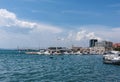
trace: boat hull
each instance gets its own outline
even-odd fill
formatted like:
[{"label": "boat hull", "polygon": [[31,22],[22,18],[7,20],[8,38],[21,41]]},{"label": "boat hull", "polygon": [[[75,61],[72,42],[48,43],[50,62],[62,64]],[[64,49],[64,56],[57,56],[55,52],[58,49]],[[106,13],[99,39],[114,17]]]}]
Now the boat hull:
[{"label": "boat hull", "polygon": [[103,63],[108,64],[120,65],[120,60],[115,61],[117,60],[104,60]]}]

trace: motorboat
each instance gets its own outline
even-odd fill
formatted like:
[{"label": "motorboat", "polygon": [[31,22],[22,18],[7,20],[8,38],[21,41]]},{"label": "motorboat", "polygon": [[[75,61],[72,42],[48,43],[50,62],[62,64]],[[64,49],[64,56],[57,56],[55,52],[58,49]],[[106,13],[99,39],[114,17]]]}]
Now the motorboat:
[{"label": "motorboat", "polygon": [[39,52],[25,52],[25,54],[30,54],[41,55],[43,53]]},{"label": "motorboat", "polygon": [[46,51],[42,54],[46,55],[50,55],[51,53],[48,51]]},{"label": "motorboat", "polygon": [[115,64],[120,65],[120,53],[117,51],[110,51],[112,52],[107,53],[109,54],[103,55],[103,62],[106,64]]},{"label": "motorboat", "polygon": [[73,54],[77,55],[81,55],[83,54],[79,51],[78,50],[77,52]]},{"label": "motorboat", "polygon": [[104,61],[103,62],[107,64],[113,64],[120,65],[120,57],[113,57],[115,56],[111,57],[104,58]]},{"label": "motorboat", "polygon": [[67,51],[62,54],[66,55],[69,55],[71,53],[68,53]]}]

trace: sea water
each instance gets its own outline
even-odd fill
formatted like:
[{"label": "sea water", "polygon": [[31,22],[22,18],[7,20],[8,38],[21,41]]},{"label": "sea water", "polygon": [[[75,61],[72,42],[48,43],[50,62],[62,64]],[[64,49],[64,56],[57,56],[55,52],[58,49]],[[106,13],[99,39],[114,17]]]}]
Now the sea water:
[{"label": "sea water", "polygon": [[102,57],[101,55],[54,55],[50,56],[44,55],[31,55],[21,54],[17,52],[19,51],[9,50],[0,50],[0,82],[120,82],[120,66],[116,65],[103,64]]}]

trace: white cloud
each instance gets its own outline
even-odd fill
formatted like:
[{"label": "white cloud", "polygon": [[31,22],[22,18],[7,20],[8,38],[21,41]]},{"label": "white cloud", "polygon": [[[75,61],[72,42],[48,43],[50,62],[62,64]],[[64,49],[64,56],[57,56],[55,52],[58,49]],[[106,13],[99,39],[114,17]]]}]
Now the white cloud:
[{"label": "white cloud", "polygon": [[94,32],[90,32],[92,33],[89,33],[85,36],[89,39],[98,39],[100,42],[102,39],[103,38],[96,36]]},{"label": "white cloud", "polygon": [[79,41],[84,40],[95,39],[102,40],[102,38],[101,38],[97,36],[96,36],[94,32],[88,32],[85,30],[81,30],[77,32],[73,31],[75,32],[70,32],[67,37],[66,39],[68,39],[74,41]]},{"label": "white cloud", "polygon": [[86,31],[82,31],[84,30],[77,32],[76,36],[76,40],[79,41],[82,39],[84,39],[86,35],[86,33],[85,35]]},{"label": "white cloud", "polygon": [[[88,42],[90,39],[98,39],[100,42],[102,39],[100,36],[96,35],[96,33],[85,30],[77,30],[77,31],[76,30],[73,30],[68,32],[68,35],[64,36],[61,39],[63,39],[62,41],[62,44],[65,44],[65,46],[71,47],[73,44],[74,46],[83,46],[83,47],[87,47],[88,46]],[[64,38],[64,39],[63,39]]]},{"label": "white cloud", "polygon": [[115,27],[100,25],[85,25],[81,26],[75,29],[68,33],[68,36],[67,36],[63,38],[73,42],[75,44],[84,46],[83,45],[83,44],[85,41],[87,45],[89,43],[87,42],[91,39],[98,39],[99,41],[106,40],[114,42],[119,42],[120,41],[119,37],[120,33],[120,27]]},{"label": "white cloud", "polygon": [[87,37],[88,35],[90,38],[90,36],[94,38],[95,37],[101,40],[102,39],[103,40],[107,40],[115,42],[119,42],[120,40],[118,37],[120,34],[120,27],[114,27],[102,25],[85,25],[78,27],[80,28],[87,31],[88,33]]},{"label": "white cloud", "polygon": [[24,47],[22,48],[27,47],[39,47],[39,46],[43,47],[51,45],[54,45],[53,39],[54,40],[56,35],[61,33],[64,30],[59,27],[55,26],[42,23],[26,21],[24,20],[20,20],[16,15],[16,14],[5,9],[0,9],[0,46],[1,46],[0,48],[16,48],[17,46]]},{"label": "white cloud", "polygon": [[32,22],[21,20],[18,19],[14,13],[7,11],[9,10],[4,9],[0,9],[0,26],[3,27],[15,27],[24,28],[33,29],[33,31],[41,32],[42,31],[46,31],[44,32],[48,31],[54,33],[58,33],[63,32],[61,31],[63,30],[58,27],[50,25],[40,23]]}]

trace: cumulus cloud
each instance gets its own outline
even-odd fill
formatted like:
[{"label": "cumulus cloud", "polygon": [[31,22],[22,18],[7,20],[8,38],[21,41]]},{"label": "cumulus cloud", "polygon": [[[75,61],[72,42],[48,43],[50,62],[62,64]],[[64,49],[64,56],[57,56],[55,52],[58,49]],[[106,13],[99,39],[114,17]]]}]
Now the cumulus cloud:
[{"label": "cumulus cloud", "polygon": [[37,47],[41,46],[42,47],[52,45],[54,44],[53,40],[57,34],[59,34],[64,30],[59,27],[47,24],[35,22],[33,22],[22,20],[20,18],[19,19],[15,13],[11,12],[6,9],[0,9],[0,44],[1,48],[15,48],[16,46],[25,47]]},{"label": "cumulus cloud", "polygon": [[102,38],[101,38],[94,34],[96,33],[92,32],[89,32],[88,30],[88,32],[86,30],[82,30],[75,32],[76,31],[72,32],[69,32],[67,38],[64,39],[75,41],[87,40],[91,39],[95,39],[102,40]]},{"label": "cumulus cloud", "polygon": [[87,39],[95,38],[101,41],[102,40],[107,40],[115,42],[119,42],[120,40],[118,37],[120,34],[120,27],[116,27],[101,25],[85,25],[78,27],[84,31],[87,31],[82,34],[85,35],[84,38],[89,38]]},{"label": "cumulus cloud", "polygon": [[82,31],[84,30],[77,32],[76,36],[76,40],[79,41],[84,38],[86,37],[86,33],[85,35],[86,31]]},{"label": "cumulus cloud", "polygon": [[89,39],[98,39],[100,41],[103,39],[101,38],[97,36],[96,36],[94,32],[90,32],[92,33],[89,33],[85,36]]},{"label": "cumulus cloud", "polygon": [[48,31],[54,33],[58,33],[63,32],[61,31],[63,30],[58,27],[50,25],[40,23],[32,22],[21,20],[18,19],[16,15],[12,12],[9,11],[5,9],[0,9],[0,27],[14,27],[25,28],[32,29],[32,31],[36,31],[39,32],[44,31]]}]

